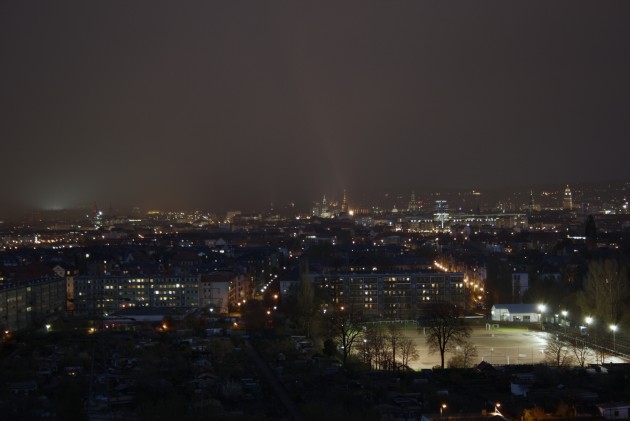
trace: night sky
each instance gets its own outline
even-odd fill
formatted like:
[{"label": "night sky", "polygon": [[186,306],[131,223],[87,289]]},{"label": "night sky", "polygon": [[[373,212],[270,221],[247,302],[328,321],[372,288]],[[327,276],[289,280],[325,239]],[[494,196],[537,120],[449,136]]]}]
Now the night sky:
[{"label": "night sky", "polygon": [[305,205],[325,194],[339,197],[345,187],[351,197],[366,200],[390,192],[431,191],[450,188],[485,189],[518,185],[625,179],[630,177],[630,1],[543,1],[521,2],[491,1],[257,1],[110,1],[42,2],[5,1],[0,4],[0,90],[1,188],[4,205],[18,202],[47,207],[103,205],[209,209],[214,210],[266,208],[271,201],[278,206],[291,200]]}]

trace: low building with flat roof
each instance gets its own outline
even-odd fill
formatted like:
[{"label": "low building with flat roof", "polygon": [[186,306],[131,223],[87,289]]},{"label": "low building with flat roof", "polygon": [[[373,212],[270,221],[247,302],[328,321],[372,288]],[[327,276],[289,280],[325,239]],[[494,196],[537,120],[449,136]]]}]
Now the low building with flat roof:
[{"label": "low building with flat roof", "polygon": [[491,312],[492,320],[497,321],[540,323],[542,315],[536,304],[497,304],[492,306]]}]

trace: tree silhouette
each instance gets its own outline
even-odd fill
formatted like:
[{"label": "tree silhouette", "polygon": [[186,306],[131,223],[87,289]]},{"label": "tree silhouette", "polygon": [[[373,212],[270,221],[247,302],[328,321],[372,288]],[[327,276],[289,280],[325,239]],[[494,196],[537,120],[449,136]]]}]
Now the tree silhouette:
[{"label": "tree silhouette", "polygon": [[441,359],[441,368],[445,368],[445,353],[452,350],[455,346],[463,344],[470,336],[471,328],[465,324],[462,315],[462,311],[457,306],[444,302],[436,302],[427,306],[424,315],[421,319],[422,324],[426,330],[426,342],[429,347],[429,353],[439,352]]},{"label": "tree silhouette", "polygon": [[343,363],[346,364],[354,346],[364,331],[363,321],[360,314],[351,308],[347,309],[342,306],[339,309],[328,312],[329,331],[334,339],[340,344],[343,358]]},{"label": "tree silhouette", "polygon": [[577,337],[570,343],[570,348],[577,363],[580,367],[584,367],[588,358],[591,356],[591,351],[588,347],[586,341],[582,338]]},{"label": "tree silhouette", "polygon": [[387,329],[387,338],[391,351],[391,366],[392,370],[396,370],[397,367],[396,356],[397,351],[400,351],[400,347],[403,336],[400,327],[396,325],[390,324]]},{"label": "tree silhouette", "polygon": [[611,324],[615,325],[622,321],[628,314],[628,303],[630,299],[630,289],[627,266],[618,260],[613,258],[604,260],[593,260],[589,262],[588,269],[583,285],[583,290],[578,296],[578,302],[584,314],[594,317],[596,321],[604,326]]},{"label": "tree silhouette", "polygon": [[401,362],[402,367],[407,367],[410,361],[419,358],[419,353],[413,339],[405,337],[401,339],[399,347],[400,348]]},{"label": "tree silhouette", "polygon": [[547,345],[544,352],[545,354],[545,361],[549,364],[558,367],[572,365],[573,361],[571,350],[564,341],[554,334],[548,335]]},{"label": "tree silhouette", "polygon": [[473,366],[478,357],[478,349],[471,341],[467,340],[457,347],[456,354],[449,361],[449,367],[458,368],[468,368]]}]

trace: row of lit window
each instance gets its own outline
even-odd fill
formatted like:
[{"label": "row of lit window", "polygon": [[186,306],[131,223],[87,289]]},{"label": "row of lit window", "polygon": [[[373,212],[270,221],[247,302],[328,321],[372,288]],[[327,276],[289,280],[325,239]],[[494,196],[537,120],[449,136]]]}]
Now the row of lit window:
[{"label": "row of lit window", "polygon": [[[181,293],[178,291],[169,290],[165,290],[159,291],[161,290],[156,290],[153,292],[157,295],[161,294],[166,295],[178,295]],[[189,293],[191,292],[186,292]]]},{"label": "row of lit window", "polygon": [[394,290],[396,291],[387,290],[385,292],[384,290],[384,295],[390,295],[405,296],[407,292],[408,291],[402,291]]},{"label": "row of lit window", "polygon": [[405,304],[397,303],[393,303],[391,304],[385,304],[384,308],[405,308],[409,307]]},{"label": "row of lit window", "polygon": [[[375,279],[362,280],[350,279],[349,285],[360,284],[359,288],[376,288],[380,283],[380,279],[373,278]],[[402,284],[407,285],[413,281],[409,278],[384,278],[385,285],[392,284]],[[340,284],[344,284],[343,279],[333,280],[325,280],[327,283],[318,283],[318,286],[327,288],[336,286]],[[431,280],[431,285],[442,285],[446,282],[452,281],[452,279],[443,278],[441,277],[433,277]],[[425,285],[427,284],[426,279],[421,280],[415,279],[413,280],[418,284]],[[456,279],[459,281],[462,279],[458,278]]]}]

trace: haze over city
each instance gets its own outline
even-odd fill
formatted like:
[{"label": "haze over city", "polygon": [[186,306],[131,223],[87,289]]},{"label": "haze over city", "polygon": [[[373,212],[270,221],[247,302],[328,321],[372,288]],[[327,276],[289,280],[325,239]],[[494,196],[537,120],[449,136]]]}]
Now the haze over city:
[{"label": "haze over city", "polygon": [[326,193],[340,195],[345,188],[356,198],[378,198],[389,192],[506,188],[547,183],[565,184],[630,178],[627,162],[630,100],[630,6],[627,2],[473,3],[347,1],[305,4],[289,2],[212,2],[179,4],[142,1],[130,3],[109,2],[96,5],[82,2],[27,3],[6,1],[0,7],[0,110],[3,163],[0,170],[4,206],[21,205],[58,208],[113,202],[117,206],[232,208],[266,208],[271,203],[309,203]]},{"label": "haze over city", "polygon": [[326,1],[100,1],[0,2],[0,415],[1,420],[154,421],[255,420],[259,421],[414,420],[630,420],[630,272],[630,1],[558,0],[548,2],[344,0]]}]

